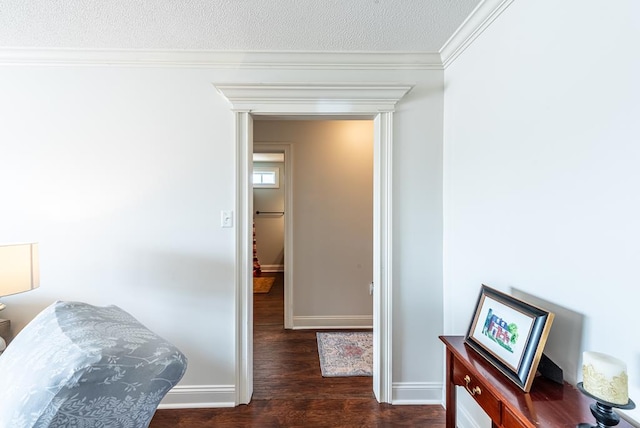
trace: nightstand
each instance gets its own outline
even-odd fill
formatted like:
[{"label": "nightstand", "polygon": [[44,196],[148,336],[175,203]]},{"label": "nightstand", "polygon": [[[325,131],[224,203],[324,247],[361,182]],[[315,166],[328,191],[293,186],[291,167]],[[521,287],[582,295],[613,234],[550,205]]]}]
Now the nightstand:
[{"label": "nightstand", "polygon": [[[456,428],[456,416],[457,386],[462,386],[492,420],[492,428],[576,427],[579,423],[594,420],[590,410],[591,401],[575,387],[565,382],[561,385],[553,382],[541,376],[535,379],[530,393],[525,393],[483,357],[466,344],[464,336],[439,336],[446,346],[446,428]],[[628,422],[621,420],[618,428],[632,428]]]}]

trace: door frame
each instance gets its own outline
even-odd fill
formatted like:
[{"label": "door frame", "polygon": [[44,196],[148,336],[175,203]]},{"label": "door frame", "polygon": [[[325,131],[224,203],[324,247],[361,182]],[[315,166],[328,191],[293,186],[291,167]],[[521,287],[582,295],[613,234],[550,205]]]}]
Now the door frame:
[{"label": "door frame", "polygon": [[218,92],[228,100],[234,113],[234,133],[236,149],[236,273],[235,277],[236,293],[236,405],[249,403],[253,392],[253,340],[252,231],[253,198],[251,181],[253,142],[253,115],[263,115],[284,118],[293,116],[297,118],[306,116],[339,119],[365,118],[374,120],[374,181],[373,306],[373,392],[378,402],[392,403],[392,259],[393,251],[392,228],[392,178],[393,114],[396,103],[414,86],[409,84],[367,83],[279,83],[275,84],[253,83],[222,83],[214,85]]}]

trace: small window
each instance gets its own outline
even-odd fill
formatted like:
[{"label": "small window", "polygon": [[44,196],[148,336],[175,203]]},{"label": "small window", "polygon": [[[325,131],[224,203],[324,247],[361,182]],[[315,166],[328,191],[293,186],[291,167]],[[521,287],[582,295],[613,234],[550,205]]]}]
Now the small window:
[{"label": "small window", "polygon": [[279,167],[254,167],[253,172],[253,187],[258,188],[279,188]]}]

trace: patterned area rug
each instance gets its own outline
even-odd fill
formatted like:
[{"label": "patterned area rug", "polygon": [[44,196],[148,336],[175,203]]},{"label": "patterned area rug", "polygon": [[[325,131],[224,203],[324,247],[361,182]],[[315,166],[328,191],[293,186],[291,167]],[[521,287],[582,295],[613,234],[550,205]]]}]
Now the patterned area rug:
[{"label": "patterned area rug", "polygon": [[373,349],[372,332],[317,332],[318,349],[322,376],[327,377],[368,376],[372,376],[373,360]]},{"label": "patterned area rug", "polygon": [[253,293],[269,293],[275,281],[275,277],[253,277]]}]

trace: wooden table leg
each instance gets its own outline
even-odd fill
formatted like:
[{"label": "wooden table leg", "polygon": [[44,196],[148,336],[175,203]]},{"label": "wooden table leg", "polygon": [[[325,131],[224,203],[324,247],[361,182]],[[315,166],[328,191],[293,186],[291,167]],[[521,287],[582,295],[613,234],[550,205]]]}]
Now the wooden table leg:
[{"label": "wooden table leg", "polygon": [[446,428],[456,428],[456,388],[453,382],[452,373],[453,375],[453,361],[454,357],[452,352],[448,351],[447,350],[446,361]]}]

